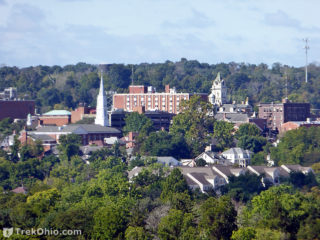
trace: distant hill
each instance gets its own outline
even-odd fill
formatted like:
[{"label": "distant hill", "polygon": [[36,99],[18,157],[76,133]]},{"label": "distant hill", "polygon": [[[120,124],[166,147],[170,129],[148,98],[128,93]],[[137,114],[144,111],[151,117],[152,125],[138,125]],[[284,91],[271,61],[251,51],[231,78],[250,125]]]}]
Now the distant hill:
[{"label": "distant hill", "polygon": [[276,62],[270,67],[264,63],[259,65],[240,63],[221,63],[212,65],[182,58],[179,62],[151,63],[153,64],[143,63],[137,65],[109,64],[100,66],[83,63],[61,67],[57,66],[41,66],[22,68],[4,66],[0,68],[0,90],[12,86],[17,87],[20,98],[36,99],[38,107],[44,110],[52,109],[55,104],[57,108],[75,108],[79,102],[84,102],[90,105],[95,106],[95,98],[99,84],[99,72],[102,67],[106,90],[111,90],[119,92],[126,92],[131,83],[132,67],[133,71],[134,84],[152,85],[162,92],[166,83],[176,87],[178,92],[202,92],[209,93],[213,80],[219,71],[226,81],[230,101],[244,101],[248,96],[251,104],[255,105],[259,102],[278,102],[285,96],[285,72],[287,72],[288,80],[288,96],[291,101],[310,102],[313,108],[320,108],[320,66],[309,64],[309,81],[306,85],[304,78],[304,69],[286,66]]}]

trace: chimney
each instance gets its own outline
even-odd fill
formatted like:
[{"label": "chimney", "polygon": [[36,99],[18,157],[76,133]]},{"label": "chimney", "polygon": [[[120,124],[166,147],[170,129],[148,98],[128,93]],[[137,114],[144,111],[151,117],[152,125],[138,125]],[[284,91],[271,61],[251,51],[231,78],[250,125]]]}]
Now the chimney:
[{"label": "chimney", "polygon": [[170,85],[168,84],[166,85],[165,86],[165,93],[170,93]]}]

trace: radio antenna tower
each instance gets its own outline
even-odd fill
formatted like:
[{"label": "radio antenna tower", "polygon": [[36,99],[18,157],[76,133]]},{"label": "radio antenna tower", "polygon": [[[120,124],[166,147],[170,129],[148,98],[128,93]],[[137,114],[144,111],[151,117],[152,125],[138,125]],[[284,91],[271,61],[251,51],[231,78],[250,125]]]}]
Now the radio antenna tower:
[{"label": "radio antenna tower", "polygon": [[309,47],[308,43],[309,39],[307,38],[303,39],[303,40],[305,43],[305,48],[304,46],[306,56],[306,60],[305,71],[305,81],[307,84],[308,80],[308,53]]},{"label": "radio antenna tower", "polygon": [[134,79],[134,73],[133,69],[133,65],[132,63],[131,69],[132,73],[131,74],[131,78],[132,82],[131,85],[133,85]]}]

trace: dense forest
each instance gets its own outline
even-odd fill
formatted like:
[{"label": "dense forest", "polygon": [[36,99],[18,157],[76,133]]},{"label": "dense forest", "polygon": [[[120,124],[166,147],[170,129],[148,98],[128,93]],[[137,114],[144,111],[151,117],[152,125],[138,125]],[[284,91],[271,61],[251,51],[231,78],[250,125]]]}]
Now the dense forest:
[{"label": "dense forest", "polygon": [[0,67],[0,90],[10,86],[17,87],[20,98],[35,99],[38,107],[45,111],[52,108],[75,108],[81,101],[94,106],[99,82],[99,73],[102,69],[106,90],[124,92],[128,91],[128,87],[131,83],[138,84],[152,85],[159,91],[163,91],[166,84],[174,85],[179,92],[198,92],[209,93],[213,81],[219,71],[226,81],[230,101],[243,101],[248,97],[252,105],[262,102],[279,102],[286,94],[286,78],[288,89],[288,96],[291,101],[310,102],[313,109],[320,109],[320,101],[318,95],[320,91],[320,66],[309,64],[309,83],[305,84],[304,68],[297,68],[275,63],[271,66],[264,64],[229,63],[209,64],[183,58],[178,62],[152,63],[154,64],[142,63],[138,65],[108,64],[99,66],[82,63],[62,67],[58,66],[39,66],[20,69],[16,67]]}]

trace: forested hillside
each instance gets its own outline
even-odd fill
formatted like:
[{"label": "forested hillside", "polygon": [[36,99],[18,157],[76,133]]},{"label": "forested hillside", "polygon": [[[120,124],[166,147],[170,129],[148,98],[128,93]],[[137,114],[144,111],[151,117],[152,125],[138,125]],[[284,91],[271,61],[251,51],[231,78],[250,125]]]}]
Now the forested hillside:
[{"label": "forested hillside", "polygon": [[226,80],[230,101],[243,101],[248,96],[251,104],[255,105],[259,102],[280,101],[285,95],[285,72],[287,72],[288,82],[288,96],[293,101],[311,102],[313,108],[320,108],[320,100],[318,96],[320,89],[320,67],[312,64],[309,67],[309,83],[305,84],[304,69],[286,66],[276,62],[271,66],[264,64],[257,65],[231,62],[211,65],[193,60],[182,59],[178,62],[169,62],[152,64],[142,63],[138,65],[110,64],[100,66],[81,63],[62,67],[58,66],[39,66],[20,69],[16,67],[0,67],[0,90],[12,86],[18,88],[19,97],[29,99],[36,99],[38,107],[45,111],[57,104],[56,108],[75,108],[80,101],[94,106],[99,82],[99,72],[102,68],[106,89],[119,92],[128,91],[128,87],[131,83],[132,71],[135,84],[153,85],[159,91],[164,90],[165,83],[176,87],[179,92],[200,92],[209,93],[212,82],[218,72],[221,72],[221,76]]}]

